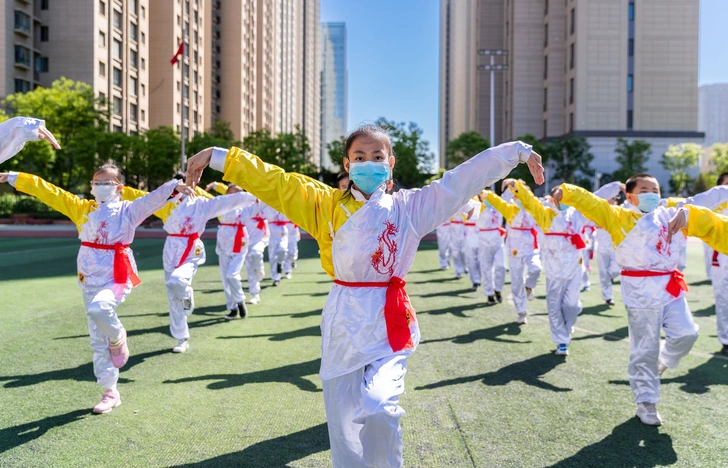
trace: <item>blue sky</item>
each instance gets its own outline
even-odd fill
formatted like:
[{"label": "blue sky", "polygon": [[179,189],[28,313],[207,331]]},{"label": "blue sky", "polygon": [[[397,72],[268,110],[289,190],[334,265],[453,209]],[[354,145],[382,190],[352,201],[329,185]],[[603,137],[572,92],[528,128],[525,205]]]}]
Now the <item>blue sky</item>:
[{"label": "blue sky", "polygon": [[[361,123],[375,120],[380,116],[397,121],[414,121],[421,127],[434,152],[438,154],[439,126],[439,0],[321,0],[321,22],[342,21],[347,23],[349,95],[348,112],[348,129],[352,129]],[[701,12],[699,83],[728,82],[728,52],[723,29],[728,18],[728,0],[700,0]]]}]

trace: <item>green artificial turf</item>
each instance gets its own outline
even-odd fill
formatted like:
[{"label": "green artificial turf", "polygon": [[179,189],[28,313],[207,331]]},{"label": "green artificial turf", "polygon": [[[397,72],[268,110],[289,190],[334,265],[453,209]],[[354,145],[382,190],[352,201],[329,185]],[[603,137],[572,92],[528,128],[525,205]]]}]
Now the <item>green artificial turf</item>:
[{"label": "green artificial turf", "polygon": [[[190,317],[191,346],[187,354],[173,355],[161,265],[162,240],[139,240],[133,243],[143,282],[117,310],[128,332],[131,357],[120,378],[121,406],[105,416],[89,412],[101,395],[93,375],[85,314],[75,276],[76,239],[0,239],[0,466],[177,466],[314,467],[331,465],[320,380],[317,375],[320,355],[319,315],[331,283],[320,267],[315,242],[301,241],[301,258],[292,278],[274,289],[266,279],[260,305],[249,306],[250,318],[226,323],[224,300],[213,242],[207,242],[208,262],[195,277],[197,311]],[[439,271],[435,243],[424,243],[406,280],[422,331],[423,342],[408,363],[407,392],[400,402],[408,414],[402,419],[406,467],[464,466],[495,467],[727,466],[728,360],[713,355],[718,349],[712,291],[705,279],[700,245],[690,245],[687,278],[692,287],[688,297],[702,336],[678,370],[669,370],[663,378],[661,410],[665,423],[660,429],[642,425],[636,420],[626,374],[628,347],[626,314],[616,286],[617,308],[603,307],[595,267],[592,291],[582,294],[585,310],[579,319],[568,359],[553,356],[543,296],[530,304],[530,324],[521,328],[514,325],[515,313],[509,304],[485,307],[481,291],[471,292],[468,279],[454,280],[451,271]],[[543,276],[536,295],[544,295]]]}]

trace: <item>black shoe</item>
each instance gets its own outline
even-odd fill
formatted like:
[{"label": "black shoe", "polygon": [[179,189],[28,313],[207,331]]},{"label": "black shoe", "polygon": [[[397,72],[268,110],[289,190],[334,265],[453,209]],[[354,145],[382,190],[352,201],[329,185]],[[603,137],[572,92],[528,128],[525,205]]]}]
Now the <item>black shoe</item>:
[{"label": "black shoe", "polygon": [[728,345],[723,345],[721,352],[721,354],[728,356]]},{"label": "black shoe", "polygon": [[273,287],[275,287],[279,286],[280,282],[280,280],[274,280],[272,284]]},{"label": "black shoe", "polygon": [[477,289],[480,285],[478,283],[474,283],[472,287],[473,292],[474,291],[477,290]]},{"label": "black shoe", "polygon": [[293,269],[297,268],[297,265],[295,261],[291,263],[293,264],[291,265]]},{"label": "black shoe", "polygon": [[247,308],[245,304],[245,302],[242,302],[237,304],[238,311],[241,319],[245,319],[247,316]]},{"label": "black shoe", "polygon": [[495,296],[498,303],[502,303],[502,297],[500,292],[499,291],[495,291]]},{"label": "black shoe", "polygon": [[606,305],[610,306],[610,307],[615,305],[614,301],[610,299],[605,301]]},{"label": "black shoe", "polygon": [[230,310],[230,313],[227,315],[225,317],[226,320],[234,320],[239,318],[238,315],[238,310],[236,309],[234,310]]},{"label": "black shoe", "polygon": [[277,264],[277,272],[278,274],[282,274],[283,270],[282,272],[282,264]]},{"label": "black shoe", "polygon": [[496,304],[496,300],[495,296],[489,296],[488,295],[487,302],[489,305],[493,305]]}]

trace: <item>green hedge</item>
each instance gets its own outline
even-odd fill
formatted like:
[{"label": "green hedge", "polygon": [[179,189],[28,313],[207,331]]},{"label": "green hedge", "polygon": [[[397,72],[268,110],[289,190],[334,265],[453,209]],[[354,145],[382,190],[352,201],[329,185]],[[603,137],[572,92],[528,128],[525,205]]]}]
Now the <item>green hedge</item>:
[{"label": "green hedge", "polygon": [[19,195],[11,193],[0,194],[0,218],[9,218],[13,215],[18,214],[27,214],[39,219],[63,219],[66,217],[52,209],[33,197],[25,195]]}]

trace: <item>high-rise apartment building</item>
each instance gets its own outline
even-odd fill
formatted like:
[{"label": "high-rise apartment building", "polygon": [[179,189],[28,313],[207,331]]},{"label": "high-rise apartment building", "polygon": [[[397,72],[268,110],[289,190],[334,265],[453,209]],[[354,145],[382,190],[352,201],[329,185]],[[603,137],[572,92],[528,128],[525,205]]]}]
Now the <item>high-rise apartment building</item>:
[{"label": "high-rise apartment building", "polygon": [[321,27],[321,98],[320,149],[321,167],[331,171],[338,170],[328,155],[327,144],[347,134],[347,84],[346,51],[346,23],[323,23]]},{"label": "high-rise apartment building", "polygon": [[[647,168],[664,182],[670,177],[658,162],[668,145],[686,142],[703,143],[703,136],[698,130],[698,91],[697,80],[699,0],[473,0],[470,12],[460,13],[460,17],[481,18],[471,23],[477,32],[486,26],[482,18],[501,15],[508,68],[501,76],[504,104],[501,112],[495,114],[503,123],[503,141],[530,133],[540,139],[570,134],[586,137],[595,156],[593,167],[601,173],[613,172],[617,167],[614,156],[617,138],[646,140],[652,144],[652,155]],[[442,115],[451,121],[467,121],[477,111],[467,107],[468,97],[452,98],[468,88],[459,84],[480,79],[472,46],[453,43],[442,46],[442,63],[454,62],[461,75],[453,85],[453,77],[441,72],[441,88],[453,90],[441,94],[441,107],[447,99],[456,99]],[[488,134],[473,125],[456,126],[443,120],[442,148],[462,131],[475,130]],[[464,2],[442,0],[443,8],[463,7]],[[450,35],[463,36],[464,32],[450,28]],[[444,25],[442,35],[448,36]],[[448,128],[458,131],[446,133]]]},{"label": "high-rise apartment building", "polygon": [[0,86],[2,97],[15,92],[26,92],[38,86],[50,86],[53,81],[61,77],[84,82],[92,86],[96,95],[108,99],[112,112],[110,126],[115,131],[138,132],[149,128],[149,106],[146,86],[147,76],[149,13],[148,0],[7,0],[2,11],[4,28],[1,35],[6,55]]},{"label": "high-rise apartment building", "polygon": [[721,84],[712,84],[700,86],[699,91],[699,108],[698,127],[701,132],[705,132],[705,146],[711,146],[715,143],[728,143],[728,83]]}]

